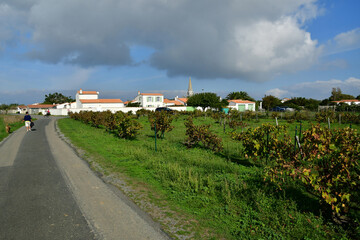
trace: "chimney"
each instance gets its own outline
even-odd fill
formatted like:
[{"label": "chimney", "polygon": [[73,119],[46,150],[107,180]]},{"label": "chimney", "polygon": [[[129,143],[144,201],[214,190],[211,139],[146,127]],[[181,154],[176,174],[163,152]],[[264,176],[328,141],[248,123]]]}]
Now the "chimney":
[{"label": "chimney", "polygon": [[176,96],[175,98],[176,102],[178,100],[178,96]]},{"label": "chimney", "polygon": [[82,90],[81,87],[79,92],[81,93],[79,94],[82,94]]},{"label": "chimney", "polygon": [[138,93],[139,96],[141,94],[139,90]]}]

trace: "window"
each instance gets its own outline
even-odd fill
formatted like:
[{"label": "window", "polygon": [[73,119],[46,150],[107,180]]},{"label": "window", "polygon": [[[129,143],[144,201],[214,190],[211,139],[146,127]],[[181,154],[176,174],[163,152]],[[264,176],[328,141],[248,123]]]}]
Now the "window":
[{"label": "window", "polygon": [[156,102],[160,102],[161,101],[161,97],[156,97]]},{"label": "window", "polygon": [[147,102],[152,102],[152,97],[147,97]]}]

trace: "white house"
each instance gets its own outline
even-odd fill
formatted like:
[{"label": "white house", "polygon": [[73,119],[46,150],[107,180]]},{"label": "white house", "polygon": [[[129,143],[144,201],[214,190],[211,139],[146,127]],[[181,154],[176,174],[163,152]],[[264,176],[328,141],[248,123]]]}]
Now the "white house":
[{"label": "white house", "polygon": [[338,104],[343,103],[350,105],[352,105],[352,104],[356,105],[360,104],[360,101],[355,99],[351,99],[353,100],[347,100],[333,101],[334,102]]},{"label": "white house", "polygon": [[79,109],[89,110],[91,109],[95,109],[99,111],[103,111],[109,109],[119,108],[123,108],[124,104],[121,99],[100,99],[98,98],[99,94],[99,92],[95,91],[84,91],[81,89],[77,92],[76,97],[76,107],[74,103],[70,103],[71,108],[75,107]]},{"label": "white house", "polygon": [[255,111],[255,102],[250,101],[248,100],[244,100],[239,99],[235,100],[228,100],[229,104],[229,108],[235,109],[242,112],[245,111]]},{"label": "white house", "polygon": [[163,94],[157,93],[140,93],[140,90],[137,95],[133,102],[138,102],[140,103],[140,107],[163,107],[165,106],[164,102],[164,98]]},{"label": "white house", "polygon": [[100,110],[100,111],[103,110],[111,108],[120,108],[124,107],[124,104],[121,99],[82,99],[80,100],[81,104],[81,108],[85,109],[85,110],[90,108]]},{"label": "white house", "polygon": [[51,109],[55,109],[56,107],[56,105],[52,104],[30,104],[32,105],[27,105],[27,110],[29,113],[30,114],[38,114],[40,113],[44,115]]},{"label": "white house", "polygon": [[80,100],[93,100],[98,99],[99,92],[95,91],[83,91],[81,88],[76,94],[76,108],[82,108],[82,104]]}]

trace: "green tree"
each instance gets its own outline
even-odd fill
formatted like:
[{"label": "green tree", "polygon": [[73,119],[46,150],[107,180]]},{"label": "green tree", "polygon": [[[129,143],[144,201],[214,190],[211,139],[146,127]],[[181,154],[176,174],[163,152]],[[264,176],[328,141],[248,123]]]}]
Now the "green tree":
[{"label": "green tree", "polygon": [[227,101],[225,104],[225,101],[221,101],[219,96],[218,96],[214,93],[207,92],[205,93],[199,93],[192,96],[188,99],[187,104],[189,106],[197,107],[201,107],[203,110],[204,112],[207,107],[213,108],[217,108],[218,109],[222,107],[226,104],[227,106]]},{"label": "green tree", "polygon": [[140,102],[136,102],[134,103],[130,102],[125,106],[128,107],[140,107]]},{"label": "green tree", "polygon": [[243,91],[239,91],[241,92],[232,92],[227,95],[226,99],[228,100],[232,100],[239,99],[253,101],[255,102],[255,99],[249,96],[247,92]]},{"label": "green tree", "polygon": [[360,100],[360,95],[359,95],[355,98],[358,100]]},{"label": "green tree", "polygon": [[73,102],[76,100],[72,98],[64,96],[62,93],[58,93],[56,92],[54,93],[50,93],[47,95],[45,95],[45,99],[43,103],[46,104],[59,104],[69,102]]},{"label": "green tree", "polygon": [[266,96],[265,94],[265,97],[262,98],[263,106],[265,109],[269,110],[274,107],[280,105],[281,105],[281,100],[274,96],[270,95]]},{"label": "green tree", "polygon": [[331,101],[338,101],[346,99],[355,99],[355,97],[351,95],[347,94],[343,94],[340,88],[338,87],[336,88],[332,88],[331,95],[329,99]]},{"label": "green tree", "polygon": [[301,109],[301,107],[305,107],[304,108],[312,111],[316,111],[318,108],[318,104],[319,106],[320,102],[319,100],[311,99],[307,99],[303,97],[295,97],[297,98],[292,98],[292,99],[283,103],[282,106],[286,106],[291,107],[297,109]]}]

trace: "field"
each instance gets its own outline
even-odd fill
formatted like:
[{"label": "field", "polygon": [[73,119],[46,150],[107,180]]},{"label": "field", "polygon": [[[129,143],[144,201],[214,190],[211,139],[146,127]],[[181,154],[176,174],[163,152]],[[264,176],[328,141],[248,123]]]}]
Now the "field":
[{"label": "field", "polygon": [[[284,191],[280,191],[272,184],[264,180],[264,168],[250,160],[245,158],[242,145],[230,137],[230,127],[224,129],[220,122],[208,117],[203,117],[194,118],[195,125],[204,124],[210,124],[212,132],[218,135],[222,140],[224,149],[219,153],[215,153],[201,146],[189,149],[184,145],[186,129],[184,123],[186,116],[181,116],[174,119],[172,123],[175,129],[165,134],[164,139],[156,138],[157,150],[155,152],[155,137],[147,117],[141,117],[137,120],[143,127],[136,138],[132,140],[121,139],[101,128],[95,128],[73,119],[59,119],[59,126],[61,130],[75,145],[84,150],[104,168],[108,174],[119,173],[125,177],[127,182],[140,192],[131,194],[135,202],[140,202],[142,197],[158,206],[156,211],[163,212],[172,218],[178,220],[177,228],[166,227],[168,223],[161,214],[154,213],[152,209],[147,209],[153,217],[160,221],[171,235],[179,239],[189,237],[198,239],[352,239],[360,230],[346,228],[334,223],[328,215],[322,211],[317,197],[310,194],[302,187],[296,185],[289,187]],[[295,128],[300,129],[299,122],[290,123],[279,118],[278,125],[288,125],[288,130],[293,139]],[[245,121],[250,126],[254,127],[266,122],[275,125],[275,119],[264,119]],[[302,121],[302,130],[309,128],[312,124],[307,121]],[[350,125],[334,123],[330,128],[342,128]],[[359,124],[351,127],[359,130]]]},{"label": "field", "polygon": [[18,115],[0,115],[0,141],[9,135],[7,133],[5,128],[8,123],[11,128],[11,132],[23,126],[22,122],[23,117],[22,117]]}]

